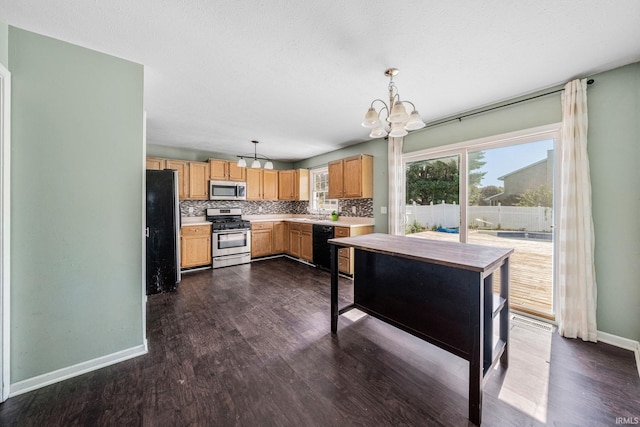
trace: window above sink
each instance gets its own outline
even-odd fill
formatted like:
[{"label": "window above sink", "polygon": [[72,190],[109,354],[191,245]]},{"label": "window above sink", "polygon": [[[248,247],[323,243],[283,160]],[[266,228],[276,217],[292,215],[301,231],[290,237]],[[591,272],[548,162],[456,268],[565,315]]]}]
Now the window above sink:
[{"label": "window above sink", "polygon": [[309,202],[309,211],[313,213],[321,211],[326,211],[327,213],[338,210],[338,199],[328,199],[329,182],[328,173],[328,166],[310,169],[310,176],[311,196]]}]

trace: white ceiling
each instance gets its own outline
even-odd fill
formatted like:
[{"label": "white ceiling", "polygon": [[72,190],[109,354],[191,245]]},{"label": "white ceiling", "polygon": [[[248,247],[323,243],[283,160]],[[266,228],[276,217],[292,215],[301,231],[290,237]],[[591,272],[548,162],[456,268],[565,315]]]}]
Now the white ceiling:
[{"label": "white ceiling", "polygon": [[402,1],[352,0],[343,2],[299,0],[249,0],[243,1],[179,0],[0,0],[0,19],[11,25],[144,64],[148,143],[234,154],[252,153],[251,139],[260,140],[258,152],[274,159],[288,161],[306,158],[369,139],[368,130],[359,125],[372,99],[386,97],[388,80],[382,73],[388,67],[401,69],[395,80],[402,98],[413,101],[426,122],[640,60],[640,0],[541,0],[524,2],[509,0]]}]

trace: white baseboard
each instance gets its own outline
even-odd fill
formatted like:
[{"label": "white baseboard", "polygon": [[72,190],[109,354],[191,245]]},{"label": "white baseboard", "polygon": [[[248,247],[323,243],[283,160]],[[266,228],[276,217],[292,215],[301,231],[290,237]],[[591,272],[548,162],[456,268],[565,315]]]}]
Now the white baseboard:
[{"label": "white baseboard", "polygon": [[636,365],[638,372],[639,377],[640,375],[640,342],[611,334],[599,331],[597,333],[597,340],[617,347],[629,350],[634,352],[635,356]]},{"label": "white baseboard", "polygon": [[96,370],[148,353],[148,347],[146,339],[144,344],[107,355],[103,356],[71,366],[63,368],[44,374],[14,383],[10,385],[9,397],[11,397],[31,391],[74,377]]}]

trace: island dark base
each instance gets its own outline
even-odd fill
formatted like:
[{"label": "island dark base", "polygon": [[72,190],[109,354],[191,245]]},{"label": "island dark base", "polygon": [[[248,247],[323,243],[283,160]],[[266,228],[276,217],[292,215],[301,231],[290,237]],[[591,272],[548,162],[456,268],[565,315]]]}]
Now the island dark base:
[{"label": "island dark base", "polygon": [[[469,361],[469,420],[480,426],[482,409],[482,389],[486,375],[498,360],[505,368],[508,364],[508,257],[490,271],[481,272],[359,249],[355,249],[354,274],[354,303],[338,310],[337,297],[337,248],[335,244],[331,246],[332,259],[331,330],[335,335],[339,315],[355,308],[435,345],[457,356]],[[493,272],[501,267],[501,295],[492,295]],[[500,314],[499,341],[493,346],[493,318]]]}]

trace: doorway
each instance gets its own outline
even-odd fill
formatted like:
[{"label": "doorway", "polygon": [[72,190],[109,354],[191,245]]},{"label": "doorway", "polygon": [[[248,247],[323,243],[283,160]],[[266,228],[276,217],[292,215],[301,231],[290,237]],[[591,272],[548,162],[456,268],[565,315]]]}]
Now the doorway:
[{"label": "doorway", "polygon": [[[555,321],[555,255],[554,222],[557,216],[556,208],[558,164],[555,160],[559,140],[558,125],[547,130],[505,135],[403,155],[406,184],[404,219],[406,235],[414,237],[511,248],[515,249],[510,266],[510,308],[521,313]],[[493,283],[500,283],[497,277]]]}]

